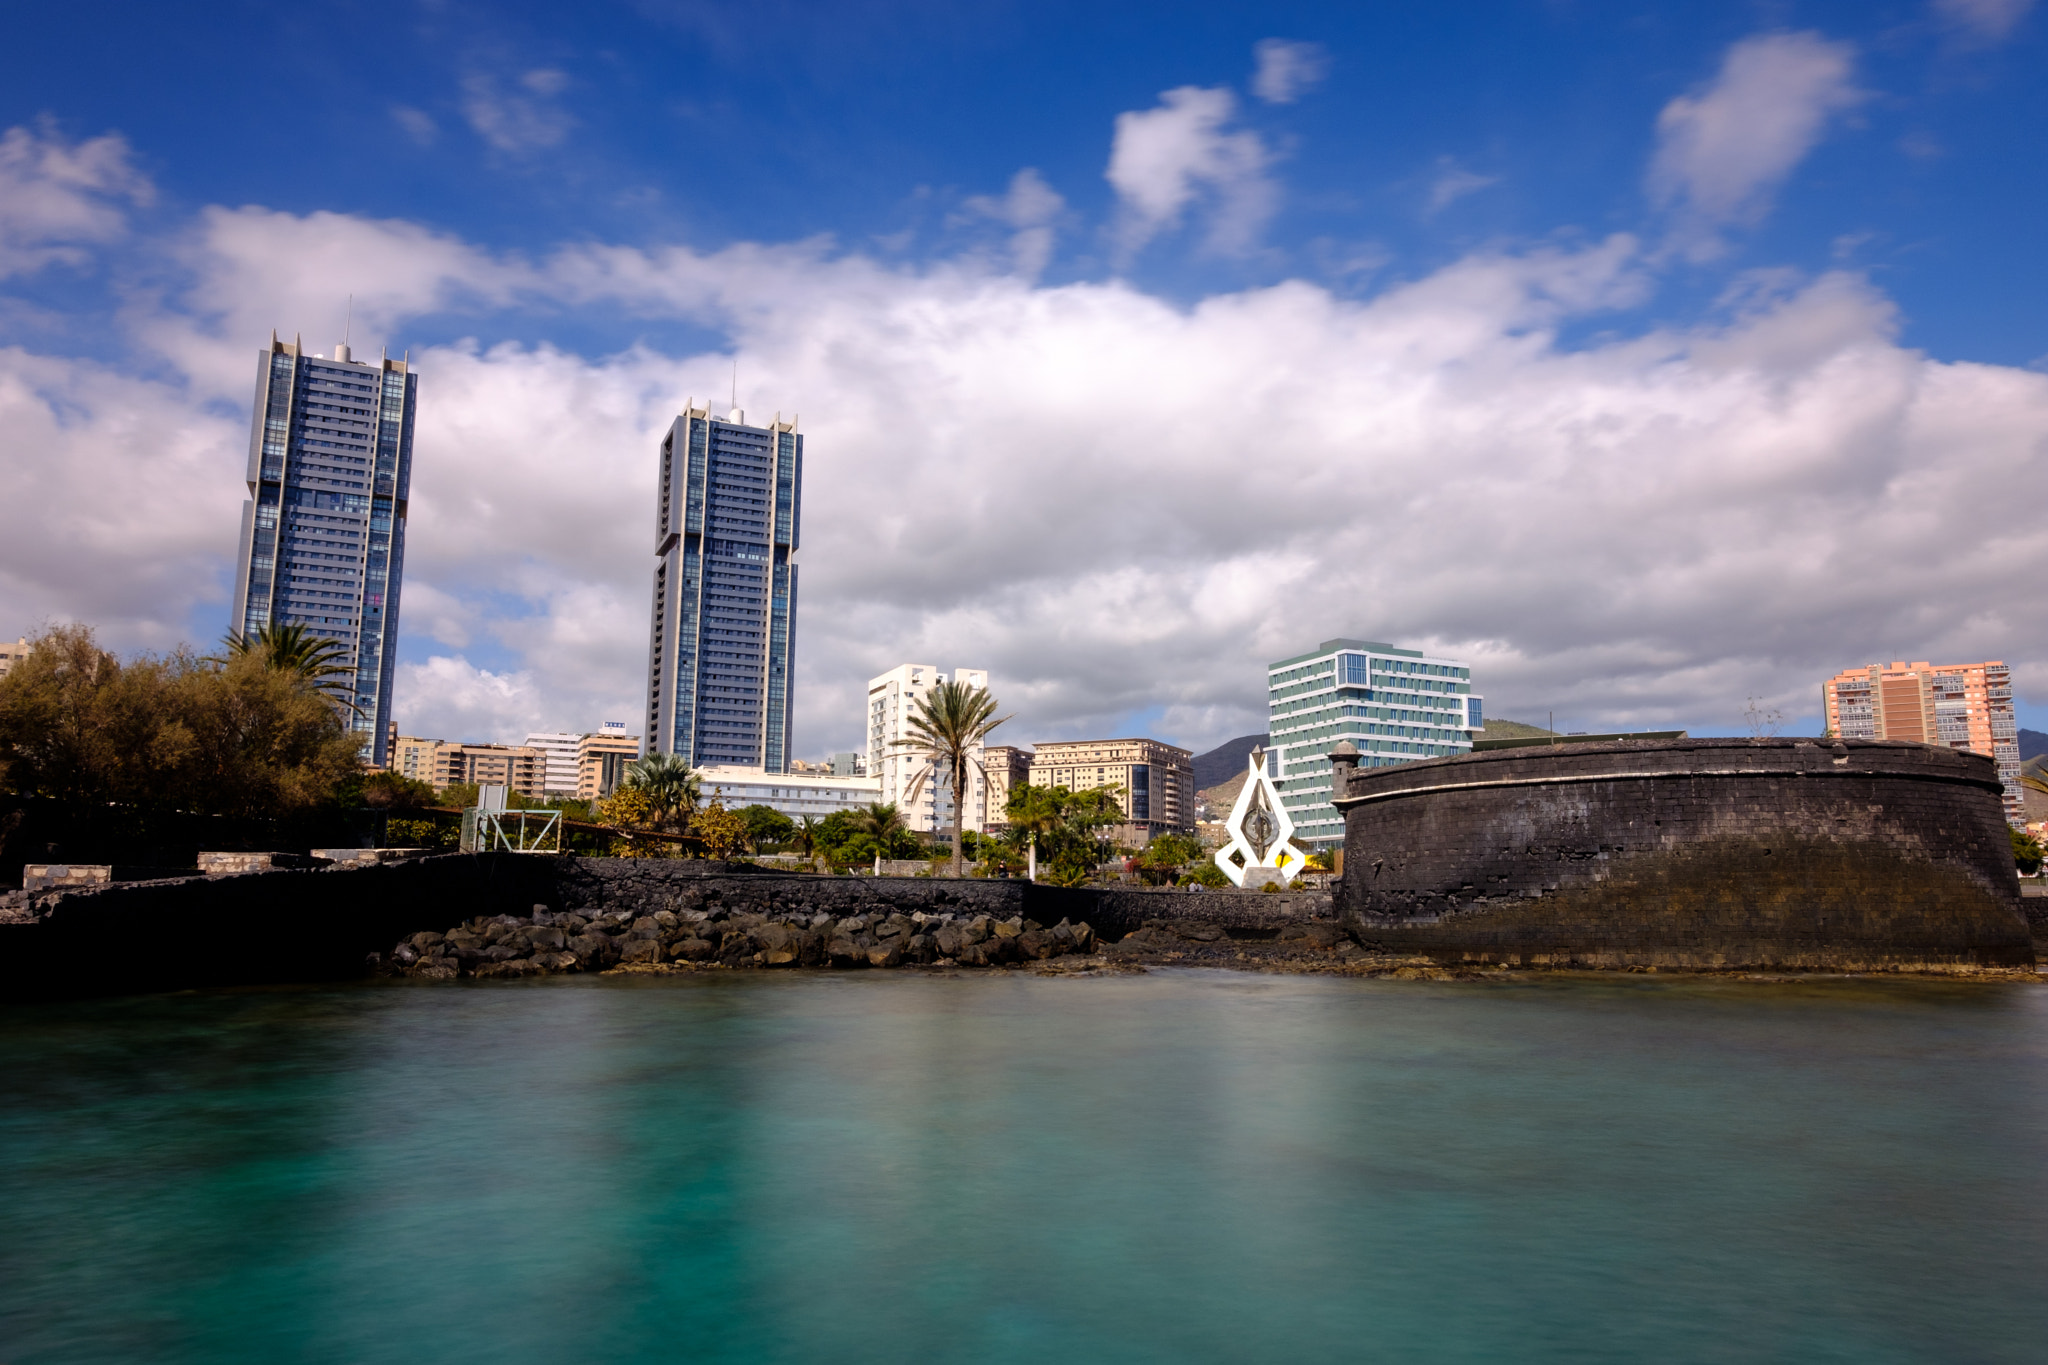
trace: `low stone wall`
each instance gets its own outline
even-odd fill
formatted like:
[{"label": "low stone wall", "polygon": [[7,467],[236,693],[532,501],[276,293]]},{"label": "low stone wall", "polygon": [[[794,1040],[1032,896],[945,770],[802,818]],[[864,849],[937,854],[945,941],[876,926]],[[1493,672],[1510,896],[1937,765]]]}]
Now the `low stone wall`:
[{"label": "low stone wall", "polygon": [[554,861],[510,854],[452,855],[350,870],[298,869],[138,883],[28,896],[0,927],[0,1001],[130,993],[213,986],[267,984],[345,979],[364,974],[369,955],[424,927],[444,927],[476,914],[527,913],[554,893]]},{"label": "low stone wall", "polygon": [[1463,962],[1553,966],[1870,970],[2031,965],[2034,960],[1991,760],[1974,754],[1903,742],[1704,739],[1583,743],[1489,752],[1351,774],[1336,804],[1346,813],[1346,857],[1338,904],[1345,924],[1367,949]]}]

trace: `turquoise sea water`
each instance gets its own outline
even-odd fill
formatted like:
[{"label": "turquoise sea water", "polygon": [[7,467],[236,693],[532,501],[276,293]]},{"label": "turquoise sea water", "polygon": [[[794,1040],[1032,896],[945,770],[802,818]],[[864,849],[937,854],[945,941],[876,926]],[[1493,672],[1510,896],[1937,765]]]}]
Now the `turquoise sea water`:
[{"label": "turquoise sea water", "polygon": [[566,980],[198,994],[0,1010],[0,1362],[839,1361],[2048,1361],[2048,988],[1927,983],[1756,984],[1629,979],[1457,984],[1166,972],[1106,979],[868,974]]}]

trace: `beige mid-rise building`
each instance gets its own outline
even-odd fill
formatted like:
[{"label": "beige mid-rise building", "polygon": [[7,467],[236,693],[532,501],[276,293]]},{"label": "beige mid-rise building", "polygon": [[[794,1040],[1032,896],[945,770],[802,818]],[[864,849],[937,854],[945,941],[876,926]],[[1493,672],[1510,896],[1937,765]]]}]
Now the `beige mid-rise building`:
[{"label": "beige mid-rise building", "polygon": [[15,664],[26,658],[32,651],[32,646],[25,636],[10,645],[0,640],[0,678],[4,678]]},{"label": "beige mid-rise building", "polygon": [[1031,749],[1005,745],[985,747],[982,757],[986,778],[986,801],[990,826],[1007,824],[1007,809],[1012,793],[1017,789],[1029,784],[1033,753]]},{"label": "beige mid-rise building", "polygon": [[1194,827],[1193,752],[1147,738],[1037,743],[1027,775],[1032,785],[1063,786],[1075,791],[1104,786],[1116,792],[1128,820],[1118,833],[1124,842],[1142,844],[1161,833],[1190,833]]},{"label": "beige mid-rise building", "polygon": [[1823,706],[1829,733],[1845,738],[1904,740],[1971,751],[1993,758],[2005,790],[2004,804],[2008,820],[2017,828],[2024,820],[2021,768],[2009,669],[2001,662],[1941,665],[1921,661],[1872,664],[1839,673],[1822,684]]},{"label": "beige mid-rise building", "polygon": [[458,784],[501,785],[532,799],[541,799],[547,790],[547,753],[538,747],[459,743],[420,737],[398,736],[392,754],[391,770],[442,790]]},{"label": "beige mid-rise building", "polygon": [[602,731],[581,736],[576,752],[577,778],[574,790],[578,798],[587,801],[599,800],[611,794],[623,776],[625,767],[641,757],[640,736],[627,734],[623,723],[606,722]]}]

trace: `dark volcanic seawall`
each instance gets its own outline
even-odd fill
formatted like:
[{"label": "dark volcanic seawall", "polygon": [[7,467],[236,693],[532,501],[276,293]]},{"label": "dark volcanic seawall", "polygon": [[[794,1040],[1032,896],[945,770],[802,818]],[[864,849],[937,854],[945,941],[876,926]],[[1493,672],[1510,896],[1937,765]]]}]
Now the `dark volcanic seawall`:
[{"label": "dark volcanic seawall", "polygon": [[1957,965],[2022,966],[2034,961],[1991,760],[1974,754],[1903,742],[1705,739],[1574,744],[1487,752],[1354,774],[1346,785],[1346,864],[1337,904],[1345,925],[1368,947],[1459,961],[1564,966],[1856,970]]},{"label": "dark volcanic seawall", "polygon": [[346,979],[366,974],[368,957],[419,931],[443,932],[477,916],[596,910],[635,914],[716,908],[743,913],[858,915],[914,911],[1085,923],[1112,941],[1151,921],[1200,922],[1246,937],[1271,938],[1288,925],[1331,916],[1329,896],[1066,889],[1017,881],[842,877],[783,874],[701,860],[557,858],[498,853],[447,855],[356,869],[287,870],[112,886],[37,897],[31,922],[0,923],[0,1001]]}]

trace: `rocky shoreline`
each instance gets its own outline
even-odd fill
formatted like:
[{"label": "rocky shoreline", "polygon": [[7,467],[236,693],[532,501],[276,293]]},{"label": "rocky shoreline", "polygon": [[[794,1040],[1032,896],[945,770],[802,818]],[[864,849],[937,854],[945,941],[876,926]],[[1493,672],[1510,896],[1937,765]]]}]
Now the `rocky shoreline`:
[{"label": "rocky shoreline", "polygon": [[[373,975],[432,981],[511,979],[588,973],[654,975],[789,968],[838,969],[1023,969],[1065,975],[1180,967],[1438,980],[1500,979],[1517,971],[1501,964],[1448,964],[1425,956],[1393,954],[1364,947],[1334,923],[1314,922],[1286,928],[1272,938],[1233,936],[1225,925],[1198,921],[1152,920],[1113,941],[1104,941],[1089,924],[1063,920],[1049,927],[1021,916],[921,911],[855,914],[753,912],[713,904],[710,908],[646,913],[600,909],[479,916],[442,931],[420,931],[401,940],[387,953],[372,953],[367,964]],[[1648,974],[1796,981],[1822,976],[1925,975],[1955,978],[2041,980],[2033,969],[1958,967],[1909,971],[1834,973],[1638,969]],[[1530,968],[1526,972],[1556,976],[1558,968]]]},{"label": "rocky shoreline", "polygon": [[638,913],[597,909],[477,917],[444,931],[413,933],[367,963],[373,975],[432,981],[511,979],[588,973],[650,975],[788,968],[841,969],[1024,969],[1061,974],[1142,971],[1152,967],[1202,967],[1289,973],[1459,979],[1501,975],[1505,968],[1448,966],[1428,958],[1369,951],[1334,924],[1317,922],[1288,927],[1270,938],[1233,936],[1226,925],[1197,921],[1151,920],[1114,941],[1104,941],[1090,925],[1063,920],[1048,927],[1024,917],[913,911],[835,916],[824,913],[758,913],[715,906],[708,909]]},{"label": "rocky shoreline", "polygon": [[821,912],[759,913],[713,905],[707,909],[638,913],[597,909],[552,912],[538,905],[530,915],[479,916],[443,931],[419,931],[369,962],[373,974],[431,980],[512,978],[595,972],[655,973],[786,968],[1005,968],[1057,963],[1060,970],[1169,965],[1209,965],[1297,971],[1327,971],[1352,967],[1391,972],[1434,966],[1425,960],[1367,953],[1332,923],[1308,923],[1259,939],[1234,938],[1225,926],[1201,921],[1150,921],[1113,942],[1104,942],[1091,925],[1063,919],[1049,927],[1019,915],[911,911],[837,916]]}]

